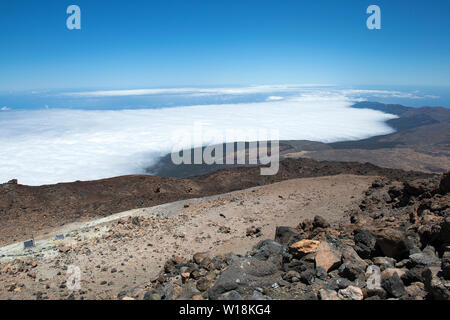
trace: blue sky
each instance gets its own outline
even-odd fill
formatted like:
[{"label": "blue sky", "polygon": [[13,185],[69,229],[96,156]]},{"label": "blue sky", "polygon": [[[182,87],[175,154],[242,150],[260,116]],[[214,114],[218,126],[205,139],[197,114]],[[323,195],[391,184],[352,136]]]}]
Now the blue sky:
[{"label": "blue sky", "polygon": [[[401,1],[350,0],[340,1],[270,1],[258,0],[160,1],[42,0],[38,1],[0,0],[0,91],[63,89],[116,89],[158,87],[308,83],[347,85],[438,86],[450,86],[450,1]],[[66,29],[66,7],[71,4],[80,5],[82,15],[82,30],[71,30]],[[381,7],[382,30],[367,30],[366,25],[366,9],[372,3]]]}]

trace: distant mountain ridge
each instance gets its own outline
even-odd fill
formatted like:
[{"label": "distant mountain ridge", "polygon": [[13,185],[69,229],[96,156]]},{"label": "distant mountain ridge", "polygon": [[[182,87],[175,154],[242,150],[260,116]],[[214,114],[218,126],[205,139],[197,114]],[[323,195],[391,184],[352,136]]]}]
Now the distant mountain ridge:
[{"label": "distant mountain ridge", "polygon": [[359,102],[353,105],[352,108],[364,109],[370,109],[384,112],[385,113],[393,114],[400,117],[396,119],[391,119],[386,122],[397,131],[405,130],[425,125],[446,122],[450,122],[450,109],[439,107],[428,107],[414,108],[396,104],[384,104],[376,102],[363,101],[365,102]]},{"label": "distant mountain ridge", "polygon": [[[359,102],[352,106],[354,108],[364,108],[376,110],[392,114],[398,115],[400,118],[392,119],[385,122],[397,131],[391,134],[373,137],[356,141],[348,141],[338,142],[327,144],[334,149],[351,148],[374,149],[389,147],[394,147],[399,144],[408,145],[408,141],[415,144],[430,143],[434,145],[438,143],[450,143],[450,109],[439,107],[428,107],[414,108],[391,104],[384,104],[376,102]],[[419,138],[426,132],[426,142]],[[434,136],[436,139],[430,141],[429,136]],[[426,126],[428,130],[417,129]],[[414,133],[421,133],[421,136],[414,136]]]},{"label": "distant mountain ridge", "polygon": [[[408,107],[398,104],[385,104],[377,102],[364,101],[355,103],[352,108],[377,110],[386,113],[397,115],[399,117],[385,122],[397,132],[355,141],[344,141],[332,143],[325,143],[313,141],[293,140],[280,141],[280,154],[282,160],[287,157],[296,158],[304,157],[319,160],[369,162],[384,167],[439,173],[450,170],[450,109],[439,107],[424,107],[418,108]],[[170,153],[160,159],[158,163],[147,169],[150,173],[163,176],[180,177],[187,177],[216,171],[222,169],[238,166],[239,165],[176,165],[171,162]]]},{"label": "distant mountain ridge", "polygon": [[400,116],[405,113],[409,111],[411,108],[398,104],[385,104],[377,102],[365,101],[360,101],[362,102],[358,102],[351,106],[352,108],[363,109],[371,109]]},{"label": "distant mountain ridge", "polygon": [[304,156],[319,160],[351,161],[368,162],[384,167],[399,168],[406,170],[417,170],[431,172],[444,172],[450,169],[450,109],[441,107],[427,107],[415,108],[394,104],[384,104],[376,102],[361,102],[351,106],[355,108],[367,108],[397,115],[397,119],[391,119],[385,122],[397,131],[393,133],[355,141],[346,141],[327,144],[328,150],[322,148],[309,153]]}]

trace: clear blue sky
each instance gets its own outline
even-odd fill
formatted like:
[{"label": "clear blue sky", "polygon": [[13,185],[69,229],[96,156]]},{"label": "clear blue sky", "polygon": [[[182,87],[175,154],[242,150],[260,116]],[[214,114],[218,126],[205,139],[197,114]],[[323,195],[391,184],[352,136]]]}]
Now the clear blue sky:
[{"label": "clear blue sky", "polygon": [[[394,0],[385,1],[373,0],[319,0],[315,1],[213,0],[204,1],[182,0],[144,1],[66,0],[0,0],[0,91],[13,90],[89,88],[141,88],[145,87],[306,83],[349,85],[409,85],[450,86],[450,1]],[[66,7],[71,4],[79,4],[82,14],[82,29],[70,31],[66,27]],[[366,26],[366,9],[371,3],[381,6],[382,30],[368,30]]]}]

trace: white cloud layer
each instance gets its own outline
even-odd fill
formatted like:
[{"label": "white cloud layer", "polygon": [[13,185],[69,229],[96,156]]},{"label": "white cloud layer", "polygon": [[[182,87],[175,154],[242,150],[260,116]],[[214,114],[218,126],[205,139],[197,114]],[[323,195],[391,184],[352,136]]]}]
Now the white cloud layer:
[{"label": "white cloud layer", "polygon": [[[393,90],[354,89],[344,89],[336,88],[332,85],[318,84],[291,84],[289,85],[260,85],[245,87],[209,88],[164,88],[142,89],[120,90],[87,91],[77,92],[67,92],[62,94],[63,96],[78,97],[115,97],[138,96],[148,96],[165,94],[170,95],[204,96],[221,95],[236,95],[259,94],[268,94],[273,92],[296,93],[317,93],[321,91],[326,94],[340,95],[340,94],[357,99],[359,98],[363,99],[368,96],[383,98],[395,98],[418,99],[428,98],[435,99],[439,98],[438,96],[428,95],[421,95],[418,91],[408,92]],[[275,100],[284,97],[275,96],[271,96],[266,100]]]},{"label": "white cloud layer", "polygon": [[421,99],[425,98],[436,99],[440,96],[430,95],[420,95],[418,91],[410,92],[406,92],[391,90],[373,90],[351,89],[346,90],[341,90],[342,93],[349,96],[369,96],[381,98],[396,98],[417,99]]},{"label": "white cloud layer", "polygon": [[[251,128],[279,129],[280,139],[301,139],[327,142],[360,139],[375,135],[392,133],[392,129],[384,121],[396,117],[373,110],[349,108],[352,102],[344,92],[339,94],[322,91],[284,99],[255,103],[225,104],[153,109],[102,111],[62,109],[51,109],[20,111],[14,110],[0,114],[0,183],[16,178],[23,184],[36,185],[82,180],[89,180],[144,172],[145,168],[157,160],[160,155],[172,151],[174,144],[180,144],[174,138],[174,134],[179,131],[192,132],[193,126],[196,122],[202,122],[205,128],[211,128],[223,132],[230,128],[241,130],[242,134],[235,140],[244,140],[248,139],[245,133]],[[202,143],[223,143],[223,137],[204,136]],[[191,147],[191,144],[183,143],[180,147]]]},{"label": "white cloud layer", "polygon": [[144,89],[118,90],[93,91],[77,92],[72,92],[64,93],[63,95],[78,97],[107,97],[130,96],[150,95],[167,94],[186,94],[199,96],[200,95],[236,95],[247,94],[268,93],[277,91],[282,92],[288,92],[299,91],[299,89],[306,88],[326,87],[329,85],[317,84],[297,84],[293,85],[263,85],[244,87],[214,88],[166,88]]},{"label": "white cloud layer", "polygon": [[282,100],[285,98],[278,96],[270,96],[265,100],[270,101],[275,101]]}]

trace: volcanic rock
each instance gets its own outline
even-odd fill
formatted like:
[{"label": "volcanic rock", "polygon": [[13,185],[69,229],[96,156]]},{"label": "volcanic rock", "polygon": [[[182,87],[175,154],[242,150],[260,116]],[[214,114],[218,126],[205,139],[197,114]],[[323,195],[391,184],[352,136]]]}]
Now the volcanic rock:
[{"label": "volcanic rock", "polygon": [[354,249],[362,259],[367,259],[374,255],[376,251],[376,237],[374,233],[372,231],[368,230],[357,230],[356,229],[354,237],[355,245]]},{"label": "volcanic rock", "polygon": [[450,171],[446,173],[445,173],[442,178],[439,185],[439,190],[441,194],[445,194],[450,192]]},{"label": "volcanic rock", "polygon": [[341,263],[341,258],[342,254],[336,249],[332,248],[328,242],[322,241],[318,246],[315,258],[315,262],[316,268],[323,268],[327,272],[328,272],[335,268],[339,267]]},{"label": "volcanic rock", "polygon": [[349,264],[345,263],[346,264],[342,264],[339,268],[339,274],[340,276],[350,280],[350,281],[354,281],[357,279],[364,279],[365,273],[364,269],[363,269],[358,266],[353,264]]},{"label": "volcanic rock", "polygon": [[300,258],[306,255],[311,253],[315,253],[318,248],[320,241],[312,240],[302,240],[293,244],[289,247],[289,251],[295,256]]},{"label": "volcanic rock", "polygon": [[397,272],[395,272],[390,276],[382,276],[382,285],[385,290],[395,298],[399,298],[405,295],[407,295],[404,285],[399,276]]},{"label": "volcanic rock", "polygon": [[330,227],[330,225],[323,217],[319,216],[315,216],[313,222],[313,227],[316,228],[326,228]]},{"label": "volcanic rock", "polygon": [[244,257],[232,256],[228,268],[219,275],[212,288],[208,292],[210,299],[218,299],[221,294],[229,291],[234,290],[242,294],[250,290],[253,292],[254,288],[267,286],[282,280],[279,272],[275,266],[271,263],[251,257],[250,258]]},{"label": "volcanic rock", "polygon": [[338,295],[336,291],[335,290],[327,289],[320,289],[319,291],[319,295],[321,300],[341,300]]},{"label": "volcanic rock", "polygon": [[344,300],[363,300],[363,296],[364,298],[362,291],[359,287],[353,286],[349,286],[345,289],[340,289],[338,292],[339,299],[340,298]]},{"label": "volcanic rock", "polygon": [[290,227],[282,226],[278,226],[277,228],[276,226],[275,237],[275,241],[279,242],[281,244],[285,245],[289,245],[294,242],[298,240],[299,234],[299,232],[295,229]]},{"label": "volcanic rock", "polygon": [[437,300],[450,300],[450,281],[439,277],[441,271],[439,267],[427,267],[423,274],[425,281],[425,287],[427,291],[431,293],[432,297]]},{"label": "volcanic rock", "polygon": [[407,247],[404,233],[398,230],[393,229],[389,228],[386,228],[377,233],[376,237],[377,239],[377,245],[381,250],[384,255],[397,259],[402,259],[408,256],[409,251]]}]

